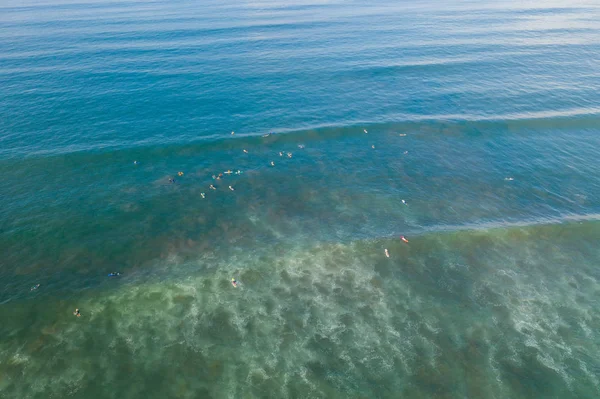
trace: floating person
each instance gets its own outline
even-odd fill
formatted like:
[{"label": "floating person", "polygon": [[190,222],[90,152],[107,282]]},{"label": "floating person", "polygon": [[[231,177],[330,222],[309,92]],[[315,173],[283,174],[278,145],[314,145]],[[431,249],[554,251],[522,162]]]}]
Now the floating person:
[{"label": "floating person", "polygon": [[210,189],[215,190],[216,190],[216,187],[215,186],[211,184],[209,187]]},{"label": "floating person", "polygon": [[400,237],[403,242],[407,243],[410,241],[406,238],[404,238],[406,237],[402,235],[401,237]]},{"label": "floating person", "polygon": [[234,188],[230,185],[229,184],[229,189],[232,191],[234,191]]},{"label": "floating person", "polygon": [[80,312],[78,308],[76,308],[74,312],[72,313],[78,317],[82,317],[81,316]]},{"label": "floating person", "polygon": [[249,152],[245,149],[243,149],[244,154],[245,153],[247,153]]},{"label": "floating person", "polygon": [[364,133],[366,134],[369,132],[365,129],[363,129]]},{"label": "floating person", "polygon": [[178,174],[178,176],[183,176],[184,174],[184,172],[179,171]]},{"label": "floating person", "polygon": [[273,161],[271,161],[270,164],[270,166],[274,166],[275,165]]},{"label": "floating person", "polygon": [[231,283],[233,287],[237,288],[238,284],[238,282],[233,278],[231,278]]},{"label": "floating person", "polygon": [[291,158],[292,157],[292,153],[290,152],[287,153],[288,158]]},{"label": "floating person", "polygon": [[283,152],[279,152],[279,156],[282,157],[283,156]]},{"label": "floating person", "polygon": [[388,257],[390,257],[388,250],[389,249],[384,249],[384,250],[386,257],[390,258]]},{"label": "floating person", "polygon": [[37,284],[33,286],[32,286],[30,290],[32,291],[37,290],[40,286],[39,282],[38,284]]},{"label": "floating person", "polygon": [[205,196],[205,193],[202,192],[201,195],[201,196],[204,200]]},{"label": "floating person", "polygon": [[108,274],[108,277],[113,277],[120,276],[120,272],[112,272]]},{"label": "floating person", "polygon": [[405,205],[407,205],[407,202],[403,199],[400,201]]}]

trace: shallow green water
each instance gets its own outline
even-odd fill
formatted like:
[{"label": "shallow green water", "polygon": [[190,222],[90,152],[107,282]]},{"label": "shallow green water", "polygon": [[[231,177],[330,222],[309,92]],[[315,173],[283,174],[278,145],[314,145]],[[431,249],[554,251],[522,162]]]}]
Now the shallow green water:
[{"label": "shallow green water", "polygon": [[[595,334],[600,321],[598,272],[600,224],[595,220],[559,224],[432,233],[412,238],[407,245],[394,238],[310,246],[276,245],[267,250],[185,262],[166,261],[164,268],[202,270],[184,278],[132,284],[123,280],[110,289],[92,289],[68,299],[42,293],[35,299],[13,304],[2,308],[2,341],[1,390],[10,397],[25,397],[73,395],[80,397],[278,397],[530,397],[586,397],[597,390],[600,348]],[[235,290],[227,280],[235,275],[242,284]],[[83,317],[75,319],[68,310],[77,305]],[[389,248],[391,258],[383,256],[383,248]],[[23,376],[36,376],[23,385]]]}]

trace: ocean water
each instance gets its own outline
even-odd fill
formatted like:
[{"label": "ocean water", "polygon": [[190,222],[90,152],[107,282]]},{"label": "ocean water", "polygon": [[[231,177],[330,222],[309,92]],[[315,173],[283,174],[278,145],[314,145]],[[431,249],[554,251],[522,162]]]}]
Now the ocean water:
[{"label": "ocean water", "polygon": [[208,1],[0,1],[0,340],[0,398],[600,398],[600,23],[600,4],[595,1],[377,1],[371,2],[310,0]]}]

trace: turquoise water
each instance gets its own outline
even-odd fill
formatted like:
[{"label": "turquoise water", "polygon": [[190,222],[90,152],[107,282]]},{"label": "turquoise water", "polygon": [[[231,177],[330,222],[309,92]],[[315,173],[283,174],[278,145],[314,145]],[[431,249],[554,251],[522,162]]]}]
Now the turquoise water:
[{"label": "turquoise water", "polygon": [[258,2],[66,1],[0,3],[0,398],[592,398],[600,395],[600,139],[600,7],[594,2],[336,2],[267,0]]}]

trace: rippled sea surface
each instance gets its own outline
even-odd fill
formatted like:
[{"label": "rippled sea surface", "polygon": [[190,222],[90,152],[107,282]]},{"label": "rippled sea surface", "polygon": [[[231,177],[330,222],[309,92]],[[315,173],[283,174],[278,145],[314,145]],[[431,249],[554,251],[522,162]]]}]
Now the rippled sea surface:
[{"label": "rippled sea surface", "polygon": [[595,1],[276,1],[30,1],[0,1],[0,398],[600,398],[600,4]]}]

